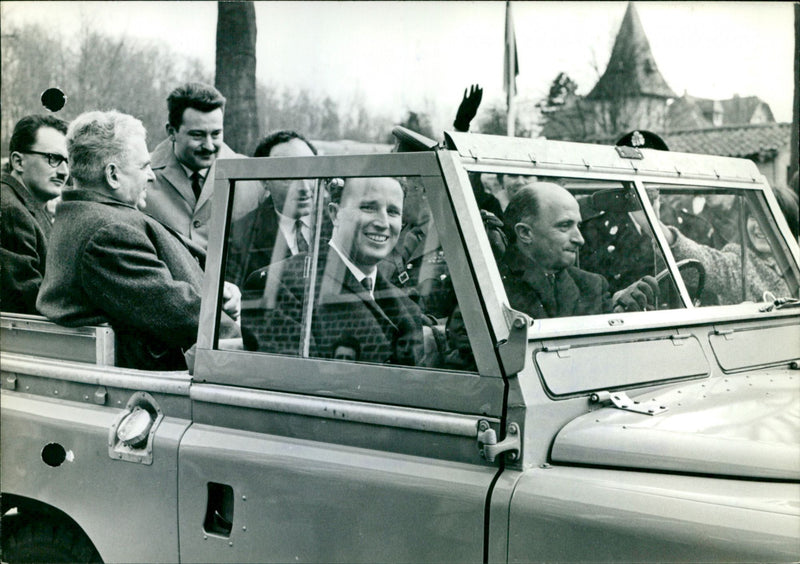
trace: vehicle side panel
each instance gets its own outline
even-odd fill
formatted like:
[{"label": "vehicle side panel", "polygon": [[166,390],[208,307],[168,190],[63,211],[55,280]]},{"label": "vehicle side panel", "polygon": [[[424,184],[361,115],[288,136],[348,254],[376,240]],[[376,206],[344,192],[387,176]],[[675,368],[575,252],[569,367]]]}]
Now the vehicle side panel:
[{"label": "vehicle side panel", "polygon": [[[252,432],[196,424],[185,434],[180,453],[181,561],[194,562],[482,562],[485,498],[496,469],[466,464]],[[204,533],[203,518],[206,512],[208,482],[222,483],[233,488],[233,527],[229,536]]]},{"label": "vehicle side panel", "polygon": [[513,496],[509,518],[510,535],[508,562],[551,561],[699,562],[714,561],[796,561],[800,555],[800,484],[752,481],[608,470],[593,468],[550,467],[527,470],[519,480]]},{"label": "vehicle side panel", "polygon": [[[58,508],[73,518],[89,537],[105,562],[178,562],[177,467],[177,449],[181,436],[189,424],[188,420],[166,417],[161,423],[155,435],[152,466],[112,459],[108,455],[109,431],[121,409],[41,397],[7,390],[2,391],[2,492],[29,497]],[[42,452],[45,446],[54,443],[63,445],[67,459],[56,468],[43,462]]]}]

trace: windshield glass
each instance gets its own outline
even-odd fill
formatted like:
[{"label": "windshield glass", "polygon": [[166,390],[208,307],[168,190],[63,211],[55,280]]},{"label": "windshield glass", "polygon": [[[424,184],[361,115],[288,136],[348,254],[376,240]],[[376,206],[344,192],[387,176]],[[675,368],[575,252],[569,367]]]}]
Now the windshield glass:
[{"label": "windshield glass", "polygon": [[755,191],[710,189],[654,184],[646,184],[646,191],[656,213],[670,249],[688,285],[692,286],[688,276],[698,277],[702,283],[695,297],[695,305],[704,306],[738,304],[744,302],[772,301],[776,298],[798,297],[798,274],[761,193]]},{"label": "windshield glass", "polygon": [[473,188],[485,219],[490,208],[481,201],[499,205],[500,230],[504,236],[502,249],[498,249],[489,222],[485,221],[500,272],[511,307],[530,315],[535,319],[580,316],[620,312],[639,312],[684,307],[661,251],[631,182],[524,175],[471,173]]},{"label": "windshield glass", "polygon": [[[228,235],[224,274],[226,281],[239,287],[242,295],[241,322],[242,342],[220,342],[220,348],[321,359],[472,372],[477,370],[470,342],[451,279],[448,260],[440,244],[441,237],[429,205],[424,183],[420,177],[374,177],[366,178],[340,178],[266,179],[256,207],[237,217],[234,213]],[[236,186],[233,209],[249,194]]]}]

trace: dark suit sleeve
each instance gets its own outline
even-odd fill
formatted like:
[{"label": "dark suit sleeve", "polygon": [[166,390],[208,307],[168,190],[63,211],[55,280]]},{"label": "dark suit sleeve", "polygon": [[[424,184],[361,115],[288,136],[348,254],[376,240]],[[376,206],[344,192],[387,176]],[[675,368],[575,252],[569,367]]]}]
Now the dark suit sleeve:
[{"label": "dark suit sleeve", "polygon": [[95,301],[112,319],[168,344],[183,347],[190,346],[196,341],[200,310],[201,296],[190,283],[174,279],[166,264],[159,259],[152,243],[143,232],[124,224],[114,224],[103,228],[93,235],[86,247],[81,259],[81,281],[89,299]]},{"label": "dark suit sleeve", "polygon": [[0,237],[2,259],[0,263],[1,281],[3,292],[2,311],[36,314],[36,300],[43,277],[44,258],[37,249],[37,232],[35,222],[29,214],[15,206],[2,206],[2,230]]},{"label": "dark suit sleeve", "polygon": [[291,271],[292,265],[289,272],[284,272],[282,268],[288,265],[292,261],[286,261],[254,273],[249,277],[245,285],[241,320],[245,349],[281,354],[299,356],[303,331],[302,317],[304,288],[301,278]]}]

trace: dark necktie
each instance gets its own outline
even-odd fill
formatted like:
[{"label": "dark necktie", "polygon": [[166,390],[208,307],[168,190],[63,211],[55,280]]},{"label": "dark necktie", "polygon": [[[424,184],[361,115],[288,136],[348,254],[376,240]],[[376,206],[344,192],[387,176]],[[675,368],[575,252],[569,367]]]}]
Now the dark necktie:
[{"label": "dark necktie", "polygon": [[361,284],[370,295],[371,295],[372,289],[372,278],[367,276],[361,280]]},{"label": "dark necktie", "polygon": [[203,182],[202,177],[199,172],[194,172],[191,177],[192,185],[192,189],[197,200],[199,200],[200,194],[202,190]]},{"label": "dark necktie", "polygon": [[304,236],[302,230],[303,224],[302,220],[298,218],[295,223],[295,237],[298,253],[307,253],[309,249],[309,245]]}]

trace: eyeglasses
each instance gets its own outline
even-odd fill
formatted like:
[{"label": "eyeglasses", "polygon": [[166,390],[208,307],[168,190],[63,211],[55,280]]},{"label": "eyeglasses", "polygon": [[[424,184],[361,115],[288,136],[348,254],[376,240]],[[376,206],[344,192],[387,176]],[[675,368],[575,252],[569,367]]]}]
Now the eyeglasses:
[{"label": "eyeglasses", "polygon": [[62,155],[53,153],[35,151],[29,150],[31,151],[20,151],[24,154],[34,154],[38,155],[43,156],[47,159],[48,165],[53,168],[57,168],[63,163],[67,163],[68,159]]}]

